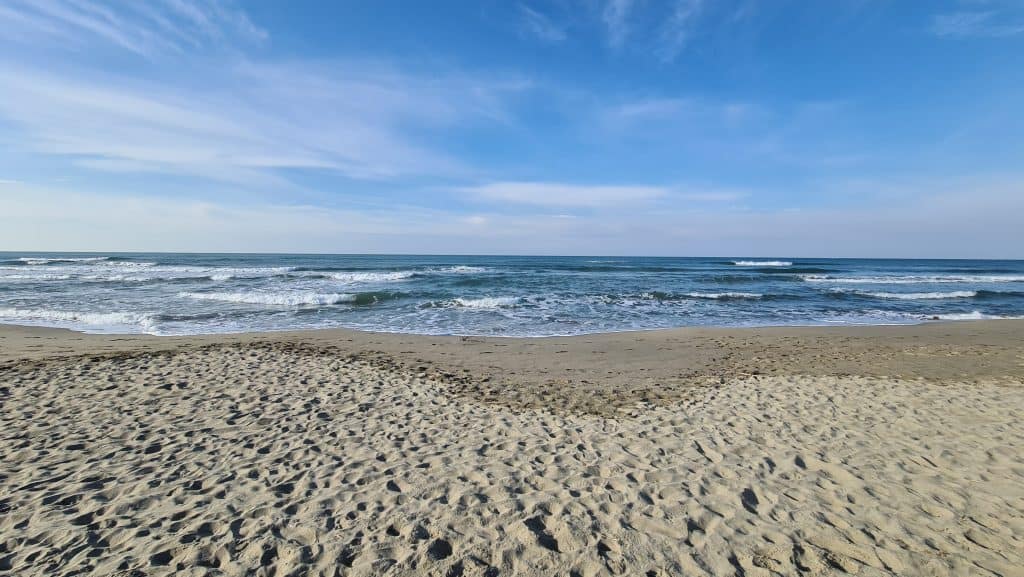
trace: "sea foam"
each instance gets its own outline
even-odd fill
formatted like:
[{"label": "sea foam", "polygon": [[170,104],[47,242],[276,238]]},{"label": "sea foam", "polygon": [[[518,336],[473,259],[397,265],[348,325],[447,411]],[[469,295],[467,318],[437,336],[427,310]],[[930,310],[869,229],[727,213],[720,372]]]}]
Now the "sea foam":
[{"label": "sea foam", "polygon": [[455,265],[457,266],[444,267],[432,270],[431,272],[447,273],[454,274],[470,274],[484,272],[488,271],[488,269],[484,267],[463,265]]},{"label": "sea foam", "polygon": [[685,295],[692,298],[703,299],[723,300],[732,299],[761,299],[764,295],[759,293],[737,292],[722,292],[718,293],[690,292]]},{"label": "sea foam", "polygon": [[940,283],[999,283],[1024,282],[1024,275],[961,275],[939,276],[915,276],[908,275],[849,277],[838,277],[827,275],[802,275],[801,277],[804,281],[811,282],[845,284],[917,284]]},{"label": "sea foam", "polygon": [[459,307],[478,309],[495,309],[512,307],[517,303],[519,299],[515,297],[483,297],[481,298],[459,298],[453,299],[452,303]]},{"label": "sea foam", "polygon": [[768,267],[785,267],[792,266],[793,263],[789,261],[748,261],[743,260],[739,261],[733,261],[734,266]]},{"label": "sea foam", "polygon": [[276,306],[309,306],[338,304],[356,301],[356,295],[344,293],[288,292],[252,291],[248,292],[211,292],[207,293],[191,292],[181,292],[178,296],[189,299],[228,302],[234,303]]},{"label": "sea foam", "polygon": [[952,313],[917,316],[925,320],[986,320],[1009,319],[1019,319],[1020,317],[987,314],[977,310],[967,313]]},{"label": "sea foam", "polygon": [[69,258],[49,258],[23,257],[16,259],[28,265],[45,265],[55,263],[60,263],[99,262],[109,260],[109,257],[103,256],[105,257],[91,257]]},{"label": "sea foam", "polygon": [[13,274],[0,274],[0,281],[9,280],[51,281],[62,280],[67,280],[71,278],[71,275],[67,274],[45,273],[15,273]]},{"label": "sea foam", "polygon": [[830,292],[842,294],[851,294],[869,297],[887,299],[910,300],[932,300],[943,299],[972,298],[978,296],[978,291],[925,292],[902,293],[867,291],[850,290],[846,289],[834,289]]},{"label": "sea foam", "polygon": [[326,275],[332,279],[346,283],[364,283],[387,282],[401,281],[413,277],[416,273],[413,271],[384,271],[380,272],[342,272],[330,273]]},{"label": "sea foam", "polygon": [[559,335],[700,325],[841,324],[908,323],[1024,315],[1024,261],[884,261],[845,259],[696,258],[686,259],[607,257],[446,257],[310,255],[56,254],[2,253],[0,259],[0,322],[50,325],[96,332],[154,332],[180,334],[333,327],[434,334]]},{"label": "sea foam", "polygon": [[147,328],[151,327],[154,321],[154,316],[148,313],[124,312],[85,312],[44,309],[25,309],[3,308],[0,312],[0,318],[6,319],[32,321],[54,321],[60,323],[67,323],[111,327],[140,327]]}]

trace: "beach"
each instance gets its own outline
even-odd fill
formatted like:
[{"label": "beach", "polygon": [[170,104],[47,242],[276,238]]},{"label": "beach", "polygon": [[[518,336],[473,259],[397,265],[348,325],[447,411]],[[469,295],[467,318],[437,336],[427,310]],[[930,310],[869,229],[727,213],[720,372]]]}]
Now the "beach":
[{"label": "beach", "polygon": [[1024,320],[992,320],[898,326],[777,328],[691,328],[540,338],[422,336],[330,330],[175,336],[85,334],[62,329],[0,325],[0,573],[15,575],[724,575],[1024,575]]}]

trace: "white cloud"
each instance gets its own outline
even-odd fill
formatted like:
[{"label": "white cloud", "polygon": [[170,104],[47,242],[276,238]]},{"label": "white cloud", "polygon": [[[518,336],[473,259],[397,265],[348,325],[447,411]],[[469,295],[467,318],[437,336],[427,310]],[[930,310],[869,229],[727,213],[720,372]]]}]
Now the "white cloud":
[{"label": "white cloud", "polygon": [[688,209],[651,209],[640,203],[589,215],[551,214],[468,213],[399,206],[385,210],[358,210],[252,202],[244,206],[207,201],[194,201],[47,190],[24,186],[4,187],[4,210],[0,212],[0,245],[9,250],[106,250],[354,252],[525,254],[530,253],[688,255],[708,256],[730,254],[805,256],[998,257],[1021,258],[1024,234],[1017,221],[1024,210],[1024,177],[1010,177],[892,183],[848,183],[853,189],[871,191],[885,186],[891,193],[871,207],[806,208],[797,210],[723,210],[701,205]]},{"label": "white cloud", "polygon": [[592,186],[557,183],[535,182],[495,182],[465,189],[463,190],[482,200],[519,204],[554,207],[607,207],[648,201],[664,196],[669,189],[651,186],[618,186],[596,185]]},{"label": "white cloud", "polygon": [[889,191],[868,206],[759,210],[736,210],[697,204],[689,208],[627,204],[589,215],[545,214],[471,213],[400,206],[378,211],[283,205],[252,200],[243,204],[46,189],[24,185],[4,186],[4,210],[0,212],[0,245],[9,250],[251,251],[524,254],[745,255],[856,257],[1022,258],[1024,231],[1017,222],[1024,211],[1024,176],[957,179],[839,183],[850,191]]},{"label": "white cloud", "polygon": [[[662,9],[646,14],[635,14],[638,2],[634,0],[605,0],[600,16],[606,30],[608,43],[612,48],[622,48],[631,37],[665,63],[671,63],[685,47],[693,33],[694,27],[704,4],[704,0],[673,0],[669,5],[666,13],[662,13]],[[633,20],[637,20],[638,31],[634,33]]]},{"label": "white cloud", "polygon": [[610,112],[614,115],[626,119],[660,119],[675,116],[693,105],[692,101],[682,98],[651,98],[632,101],[613,107]]},{"label": "white cloud", "polygon": [[545,42],[553,43],[560,42],[566,39],[566,32],[564,27],[556,25],[549,17],[542,13],[535,10],[524,4],[520,4],[519,6],[523,21],[524,28],[532,35]]},{"label": "white cloud", "polygon": [[608,36],[608,41],[611,46],[617,48],[623,45],[629,33],[629,25],[628,20],[635,0],[607,0],[602,13],[602,19],[606,27]]},{"label": "white cloud", "polygon": [[[153,197],[17,185],[3,189],[4,210],[0,212],[0,245],[7,250],[52,250],[228,252],[444,253],[465,253],[468,247],[477,252],[514,252],[521,239],[557,237],[564,228],[560,221],[546,222],[530,216],[511,217],[500,214],[472,214],[391,204],[385,209],[356,209],[282,204],[251,199],[242,204],[213,200]],[[526,249],[540,250],[539,243]]]},{"label": "white cloud", "polygon": [[[890,191],[883,197],[874,197],[870,205],[726,212],[697,211],[679,219],[680,226],[664,229],[676,239],[671,243],[690,255],[761,254],[820,257],[990,258],[1021,258],[1024,245],[1024,229],[1015,224],[1024,209],[1024,175],[1007,177],[978,177],[943,180],[924,179],[902,182],[839,183],[863,198],[872,198],[880,187]],[[830,191],[826,188],[820,191],[825,196]]]},{"label": "white cloud", "polygon": [[153,84],[119,77],[76,78],[70,74],[51,75],[0,64],[0,116],[21,131],[24,146],[38,153],[69,156],[83,167],[122,172],[157,172],[234,182],[280,184],[277,169],[323,169],[354,178],[378,179],[420,174],[447,175],[468,171],[459,162],[426,145],[430,133],[472,122],[502,121],[504,98],[521,90],[524,84],[456,75],[414,75],[392,70],[379,63],[339,62],[316,66],[294,63],[275,65],[250,63],[211,70],[197,66],[189,71],[194,77],[205,77],[207,84],[180,77]]},{"label": "white cloud", "polygon": [[[715,187],[687,186],[611,185],[588,185],[569,183],[504,181],[459,189],[479,200],[500,203],[562,208],[613,208],[617,210],[647,208],[651,202],[663,199],[677,201],[677,208],[685,208],[688,203],[718,203],[735,201],[750,195],[746,190]],[[573,215],[558,215],[562,217],[570,217]]]},{"label": "white cloud", "polygon": [[[236,52],[210,50],[268,37],[234,3],[199,0],[111,3],[93,0],[13,0],[0,6],[0,26],[18,32],[0,41],[0,46],[23,42],[76,54],[63,69],[59,59],[48,58],[45,66],[30,66],[31,59],[0,60],[0,121],[5,122],[5,140],[16,141],[23,152],[64,157],[81,168],[122,173],[148,172],[270,187],[289,186],[284,170],[326,170],[348,178],[387,179],[409,176],[449,176],[472,171],[438,148],[435,138],[472,123],[510,123],[506,99],[529,87],[525,81],[468,75],[424,66],[411,73],[374,61],[264,62],[242,60]],[[187,61],[168,68],[145,67],[145,72],[122,75],[97,69],[89,55],[92,47],[114,47],[152,59],[183,53]]]},{"label": "white cloud", "polygon": [[695,22],[702,8],[703,0],[676,0],[672,13],[662,28],[660,45],[657,50],[658,57],[665,62],[672,62],[685,47],[692,33]]},{"label": "white cloud", "polygon": [[1001,19],[1004,15],[991,11],[973,12],[958,12],[935,15],[932,20],[931,32],[936,35],[942,37],[962,38],[969,37],[1007,37],[1024,33],[1024,22],[1008,22]]},{"label": "white cloud", "polygon": [[751,194],[748,191],[739,189],[702,188],[682,188],[673,193],[673,198],[686,201],[705,203],[725,203],[737,201],[747,197]]},{"label": "white cloud", "polygon": [[30,29],[38,34],[16,33],[15,38],[42,43],[56,39],[82,45],[92,42],[106,43],[148,58],[153,58],[163,53],[177,53],[206,44],[223,43],[235,40],[248,41],[262,41],[268,37],[267,32],[250,21],[244,12],[228,2],[193,0],[168,0],[164,6],[150,2],[111,3],[94,0],[12,0],[5,6],[0,7],[0,22],[16,30]]},{"label": "white cloud", "polygon": [[693,128],[697,122],[717,122],[721,129],[732,127],[763,117],[767,111],[761,106],[752,102],[721,100],[713,100],[696,97],[643,97],[623,101],[601,102],[594,103],[597,109],[595,113],[604,124],[621,128],[633,128],[643,125],[649,128],[656,125],[682,123]]}]

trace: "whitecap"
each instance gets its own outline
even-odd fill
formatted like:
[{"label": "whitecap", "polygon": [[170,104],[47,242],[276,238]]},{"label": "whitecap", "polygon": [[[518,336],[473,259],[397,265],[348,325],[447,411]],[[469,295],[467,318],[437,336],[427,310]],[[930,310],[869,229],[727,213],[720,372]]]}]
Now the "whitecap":
[{"label": "whitecap", "polygon": [[455,298],[452,303],[460,307],[478,309],[489,309],[508,308],[513,306],[520,300],[516,297],[484,297],[475,299],[467,298]]},{"label": "whitecap", "polygon": [[13,274],[0,274],[0,281],[9,280],[26,280],[43,281],[66,280],[71,279],[71,275],[66,274],[42,273],[30,274],[17,273]]},{"label": "whitecap", "polygon": [[787,267],[792,265],[793,263],[789,261],[742,261],[733,261],[734,266],[771,267]]},{"label": "whitecap", "polygon": [[458,274],[469,274],[482,272],[486,272],[488,269],[484,267],[463,265],[456,265],[458,266],[445,267],[437,269],[434,269],[434,272]]},{"label": "whitecap", "polygon": [[88,257],[66,258],[54,258],[32,257],[23,257],[16,259],[29,265],[44,265],[52,263],[64,263],[87,262],[98,262],[107,260],[111,257],[102,256],[104,257]]},{"label": "whitecap", "polygon": [[392,282],[404,280],[414,276],[416,272],[410,271],[377,271],[375,272],[345,272],[329,273],[329,277],[335,280],[347,283],[363,283],[386,282]]},{"label": "whitecap", "polygon": [[356,295],[344,293],[286,292],[253,291],[251,292],[210,292],[206,293],[188,292],[179,293],[179,297],[192,299],[238,303],[277,306],[304,306],[329,305],[356,301]]},{"label": "whitecap", "polygon": [[1023,317],[994,315],[988,314],[976,310],[968,313],[951,313],[932,315],[922,315],[918,317],[927,320],[986,320],[1009,319],[1018,319]]},{"label": "whitecap", "polygon": [[692,298],[707,299],[759,299],[765,295],[758,293],[732,292],[712,293],[690,292],[685,295]]},{"label": "whitecap", "polygon": [[85,325],[103,327],[141,327],[147,330],[153,326],[154,318],[152,314],[139,312],[94,312],[68,311],[45,309],[23,309],[5,308],[0,310],[0,318],[12,320],[35,321],[46,321],[66,324]]},{"label": "whitecap", "polygon": [[835,277],[827,275],[802,275],[801,277],[804,281],[811,282],[843,284],[917,284],[940,283],[990,283],[1013,282],[1024,282],[1024,275],[960,275],[938,276],[876,276],[854,277]]},{"label": "whitecap", "polygon": [[849,290],[845,289],[834,289],[830,292],[846,294],[852,294],[870,297],[886,299],[913,300],[934,300],[941,299],[972,298],[978,295],[977,291],[926,292],[904,293],[881,292]]},{"label": "whitecap", "polygon": [[90,269],[90,274],[82,275],[83,280],[106,282],[145,282],[158,280],[207,279],[218,281],[223,281],[235,278],[261,278],[283,274],[292,271],[293,267],[241,267],[237,268],[227,267],[167,266],[158,266],[154,268],[145,268],[141,271],[114,271]]}]

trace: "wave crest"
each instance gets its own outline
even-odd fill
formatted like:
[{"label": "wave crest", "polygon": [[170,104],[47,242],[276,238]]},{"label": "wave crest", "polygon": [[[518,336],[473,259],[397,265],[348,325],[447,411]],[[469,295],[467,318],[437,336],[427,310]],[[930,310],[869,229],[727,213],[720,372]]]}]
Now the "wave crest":
[{"label": "wave crest", "polygon": [[486,272],[488,269],[484,267],[464,265],[457,265],[455,266],[445,267],[433,270],[435,272],[457,274],[469,274],[482,272]]},{"label": "wave crest", "polygon": [[993,315],[976,310],[968,313],[952,313],[932,315],[924,315],[917,317],[925,320],[990,320],[1013,319],[1020,319],[1020,316],[1015,316]]},{"label": "wave crest", "polygon": [[341,272],[329,273],[327,276],[332,279],[351,284],[360,283],[387,282],[401,281],[415,276],[415,272],[411,271],[380,271],[378,272]]},{"label": "wave crest", "polygon": [[760,299],[764,297],[764,295],[759,293],[735,292],[707,293],[697,292],[686,293],[686,297],[701,299],[725,300],[736,299]]},{"label": "wave crest", "polygon": [[785,267],[792,266],[792,261],[774,261],[768,260],[764,261],[744,260],[732,261],[732,264],[736,266],[748,266],[771,267]]},{"label": "wave crest", "polygon": [[453,306],[474,309],[493,309],[510,308],[516,305],[519,301],[519,297],[494,297],[466,298],[460,297],[450,301]]},{"label": "wave crest", "polygon": [[917,284],[940,283],[1001,283],[1024,282],[1024,275],[961,275],[939,276],[893,276],[835,277],[828,275],[801,275],[804,281],[811,282],[845,284]]},{"label": "wave crest", "polygon": [[834,289],[829,292],[836,294],[850,294],[875,298],[887,299],[910,300],[931,300],[965,298],[973,298],[978,296],[978,291],[925,292],[903,293],[865,291],[838,289]]},{"label": "wave crest", "polygon": [[89,257],[65,258],[22,257],[15,260],[25,263],[27,265],[45,265],[55,263],[69,263],[92,262],[108,261],[110,257],[103,256],[105,257]]},{"label": "wave crest", "polygon": [[20,320],[32,322],[47,321],[62,323],[72,323],[103,327],[141,327],[145,329],[152,328],[154,321],[154,316],[148,313],[116,312],[84,312],[42,309],[23,309],[5,308],[0,310],[0,318],[12,320]]},{"label": "wave crest", "polygon": [[180,297],[189,299],[228,302],[243,304],[268,305],[273,306],[305,306],[328,305],[356,302],[357,295],[346,293],[285,292],[252,291],[250,292],[212,292],[206,293],[188,292],[178,293]]}]

